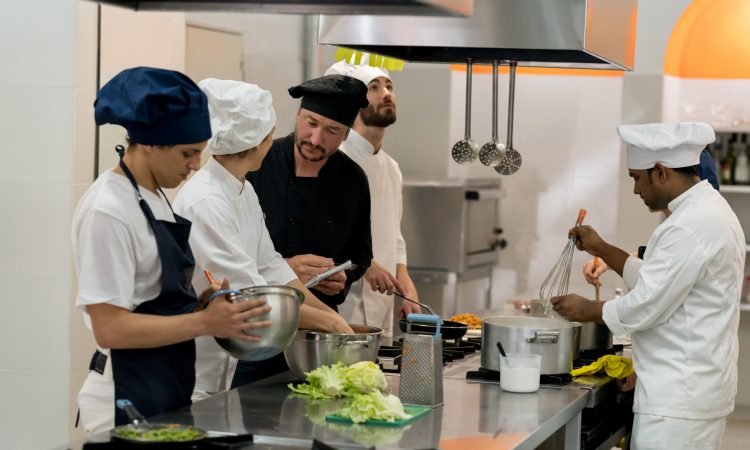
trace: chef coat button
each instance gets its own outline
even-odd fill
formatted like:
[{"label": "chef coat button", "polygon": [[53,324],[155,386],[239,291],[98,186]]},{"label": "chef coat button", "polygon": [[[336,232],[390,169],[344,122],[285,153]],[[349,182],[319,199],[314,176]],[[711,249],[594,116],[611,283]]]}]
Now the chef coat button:
[{"label": "chef coat button", "polygon": [[288,180],[288,183],[289,185],[293,185],[294,183],[294,179],[290,177]]},{"label": "chef coat button", "polygon": [[289,218],[289,222],[291,225],[295,225],[296,222],[294,218]]}]

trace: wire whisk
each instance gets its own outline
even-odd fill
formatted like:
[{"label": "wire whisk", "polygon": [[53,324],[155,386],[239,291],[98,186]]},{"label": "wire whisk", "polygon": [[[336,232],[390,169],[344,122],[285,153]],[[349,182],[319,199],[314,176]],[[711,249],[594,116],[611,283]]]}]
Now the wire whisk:
[{"label": "wire whisk", "polygon": [[[576,244],[576,237],[572,236],[568,241],[563,250],[561,255],[541,285],[539,293],[539,298],[544,306],[544,315],[548,317],[554,313],[550,300],[554,296],[561,296],[567,294],[570,278],[573,257]],[[586,209],[580,209],[575,226],[580,226],[587,213]]]}]

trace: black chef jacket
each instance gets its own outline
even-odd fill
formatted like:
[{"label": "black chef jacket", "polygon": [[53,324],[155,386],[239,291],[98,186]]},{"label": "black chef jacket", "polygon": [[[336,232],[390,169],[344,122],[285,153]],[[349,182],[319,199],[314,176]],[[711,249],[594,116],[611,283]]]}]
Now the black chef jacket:
[{"label": "black chef jacket", "polygon": [[344,300],[352,283],[360,278],[372,261],[372,250],[370,220],[370,198],[368,181],[364,171],[346,155],[339,151],[331,155],[316,177],[299,177],[295,176],[294,145],[294,132],[286,137],[275,139],[259,170],[248,173],[246,177],[257,193],[269,233],[276,250],[285,258],[303,254],[312,254],[332,258],[337,265],[350,259],[357,267],[346,271],[347,279],[345,289],[333,296],[327,296],[315,290],[316,297],[335,310]]}]

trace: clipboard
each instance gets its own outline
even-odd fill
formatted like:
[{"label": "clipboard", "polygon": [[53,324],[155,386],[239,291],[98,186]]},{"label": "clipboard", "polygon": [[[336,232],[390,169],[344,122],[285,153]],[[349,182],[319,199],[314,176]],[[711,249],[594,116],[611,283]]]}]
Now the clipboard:
[{"label": "clipboard", "polygon": [[326,278],[339,272],[355,267],[350,260],[347,261],[324,272],[313,277],[304,284],[307,289],[316,285],[321,281]]}]

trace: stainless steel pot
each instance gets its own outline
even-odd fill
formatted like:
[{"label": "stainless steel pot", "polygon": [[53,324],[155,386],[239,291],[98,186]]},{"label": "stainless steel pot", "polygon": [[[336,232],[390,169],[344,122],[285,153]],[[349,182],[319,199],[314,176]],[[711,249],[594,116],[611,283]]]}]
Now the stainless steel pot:
[{"label": "stainless steel pot", "polygon": [[582,324],[581,333],[581,350],[603,350],[611,348],[613,343],[613,335],[606,325],[593,322],[586,322]]},{"label": "stainless steel pot", "polygon": [[515,316],[497,316],[484,319],[482,323],[482,336],[481,367],[499,372],[499,354],[496,343],[501,342],[506,352],[538,354],[542,357],[541,366],[541,374],[557,374],[568,373],[572,368],[572,361],[579,356],[581,323],[557,319]]},{"label": "stainless steel pot", "polygon": [[323,365],[330,365],[340,361],[347,365],[362,361],[376,361],[383,329],[361,325],[351,325],[355,334],[336,334],[305,330],[299,330],[291,345],[284,352],[286,361],[292,373],[297,377],[304,378],[304,374]]},{"label": "stainless steel pot", "polygon": [[269,319],[272,323],[270,327],[250,331],[250,334],[262,337],[260,342],[250,342],[229,338],[214,338],[220,346],[237,359],[249,361],[258,361],[268,359],[282,352],[292,341],[299,326],[299,309],[304,300],[304,294],[299,290],[286,286],[256,286],[239,290],[219,291],[213,294],[211,298],[228,293],[232,302],[240,302],[257,299],[264,299],[271,308],[269,313],[247,320],[251,321],[264,321]]}]

